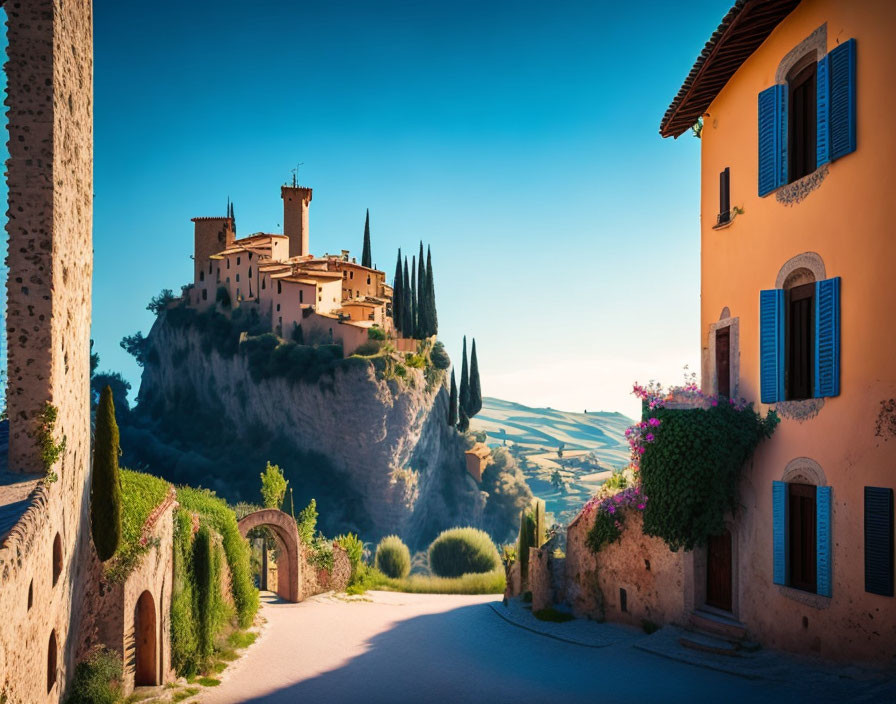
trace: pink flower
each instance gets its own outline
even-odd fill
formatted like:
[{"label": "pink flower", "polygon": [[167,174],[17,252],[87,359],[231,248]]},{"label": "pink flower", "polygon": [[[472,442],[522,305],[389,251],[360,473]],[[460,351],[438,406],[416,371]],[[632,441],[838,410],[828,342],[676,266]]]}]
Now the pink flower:
[{"label": "pink flower", "polygon": [[660,419],[655,417],[651,417],[648,422],[650,426],[654,427],[658,427],[661,423]]},{"label": "pink flower", "polygon": [[607,511],[611,514],[614,514],[616,510],[615,506],[611,505],[607,507]]},{"label": "pink flower", "polygon": [[643,455],[645,452],[646,451],[644,447],[638,447],[638,453]]},{"label": "pink flower", "polygon": [[718,401],[715,399],[714,398],[711,402],[711,405],[714,407],[718,406]]},{"label": "pink flower", "polygon": [[638,507],[639,510],[644,510],[646,505],[647,504],[641,503],[639,503],[637,507]]},{"label": "pink flower", "polygon": [[648,433],[646,437],[646,441],[649,442],[653,442],[655,438],[654,434],[652,433]]}]

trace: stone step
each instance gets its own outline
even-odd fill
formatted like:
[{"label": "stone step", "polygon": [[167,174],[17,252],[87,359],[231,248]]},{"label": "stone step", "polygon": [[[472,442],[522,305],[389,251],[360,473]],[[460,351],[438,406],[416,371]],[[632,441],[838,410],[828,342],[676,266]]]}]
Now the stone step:
[{"label": "stone step", "polygon": [[683,647],[703,652],[734,657],[740,657],[739,647],[737,643],[703,633],[693,632],[688,632],[679,637],[678,641]]},{"label": "stone step", "polygon": [[695,630],[732,641],[741,641],[746,639],[747,632],[745,625],[731,618],[727,618],[707,611],[697,610],[690,615],[690,626]]}]

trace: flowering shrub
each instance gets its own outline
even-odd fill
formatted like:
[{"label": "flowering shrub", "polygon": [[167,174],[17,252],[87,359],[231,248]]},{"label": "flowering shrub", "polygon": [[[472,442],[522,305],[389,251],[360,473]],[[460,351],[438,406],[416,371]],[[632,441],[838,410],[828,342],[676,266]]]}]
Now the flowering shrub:
[{"label": "flowering shrub", "polygon": [[590,500],[585,506],[583,511],[586,515],[596,511],[595,521],[586,538],[586,545],[594,552],[598,552],[605,546],[619,540],[624,522],[627,509],[635,509],[644,512],[647,502],[647,498],[642,492],[640,486],[635,486],[623,490],[618,493],[603,497],[597,496]]}]

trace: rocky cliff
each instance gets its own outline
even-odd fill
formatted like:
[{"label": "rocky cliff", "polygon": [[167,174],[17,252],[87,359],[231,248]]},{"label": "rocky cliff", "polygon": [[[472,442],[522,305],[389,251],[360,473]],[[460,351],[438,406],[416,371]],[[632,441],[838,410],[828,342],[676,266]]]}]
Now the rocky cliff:
[{"label": "rocky cliff", "polygon": [[179,322],[162,313],[148,336],[138,407],[123,422],[122,443],[126,463],[146,467],[176,482],[199,482],[231,500],[258,501],[259,473],[268,459],[281,465],[294,491],[296,512],[312,497],[317,498],[323,526],[328,531],[356,530],[369,540],[394,531],[414,546],[423,546],[441,529],[457,525],[487,526],[500,541],[513,529],[514,519],[509,515],[506,521],[485,510],[489,495],[465,473],[464,437],[446,424],[448,400],[444,370],[403,367],[404,376],[384,374],[382,365],[366,359],[331,359],[329,364],[304,360],[298,354],[312,349],[291,345],[297,364],[317,364],[316,372],[299,379],[288,371],[270,372],[267,358],[280,341],[267,346],[248,344],[245,331],[238,346],[210,344],[210,326]]}]

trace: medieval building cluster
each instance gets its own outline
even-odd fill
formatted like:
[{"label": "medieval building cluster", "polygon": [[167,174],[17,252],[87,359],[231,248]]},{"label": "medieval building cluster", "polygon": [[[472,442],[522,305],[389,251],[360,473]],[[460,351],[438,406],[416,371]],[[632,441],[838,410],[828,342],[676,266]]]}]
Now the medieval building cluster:
[{"label": "medieval building cluster", "polygon": [[364,252],[361,264],[345,250],[337,255],[313,256],[309,246],[309,211],[313,190],[293,184],[280,187],[284,213],[282,234],[257,233],[238,239],[232,207],[225,217],[194,217],[194,282],[188,293],[190,305],[202,311],[215,306],[254,308],[280,337],[308,343],[342,344],[344,356],[350,355],[369,338],[371,328],[378,328],[387,336],[393,336],[392,304],[393,292],[384,272],[373,267],[370,258],[369,220],[365,231]]}]

